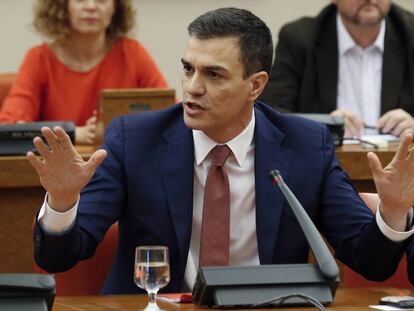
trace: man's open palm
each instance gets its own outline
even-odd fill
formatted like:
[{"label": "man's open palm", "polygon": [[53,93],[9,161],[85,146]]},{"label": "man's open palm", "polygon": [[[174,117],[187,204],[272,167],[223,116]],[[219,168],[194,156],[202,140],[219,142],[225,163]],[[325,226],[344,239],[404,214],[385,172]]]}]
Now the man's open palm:
[{"label": "man's open palm", "polygon": [[45,127],[41,130],[47,142],[47,144],[39,137],[34,138],[34,144],[43,159],[38,158],[31,152],[27,153],[27,158],[38,174],[42,185],[53,199],[60,204],[52,207],[60,212],[71,206],[64,206],[66,202],[70,204],[74,203],[72,199],[77,198],[81,190],[89,181],[93,175],[98,165],[100,165],[106,156],[106,150],[99,150],[93,153],[89,160],[86,162],[82,159],[73,146],[68,135],[59,127],[55,127],[53,131],[49,128]]},{"label": "man's open palm", "polygon": [[395,155],[391,162],[383,169],[382,166],[377,156],[373,152],[368,153],[368,158],[373,177],[382,206],[383,207],[382,212],[397,217],[406,217],[409,210],[414,204],[414,159],[413,150],[411,145],[413,142],[413,135],[410,133],[403,137]]}]

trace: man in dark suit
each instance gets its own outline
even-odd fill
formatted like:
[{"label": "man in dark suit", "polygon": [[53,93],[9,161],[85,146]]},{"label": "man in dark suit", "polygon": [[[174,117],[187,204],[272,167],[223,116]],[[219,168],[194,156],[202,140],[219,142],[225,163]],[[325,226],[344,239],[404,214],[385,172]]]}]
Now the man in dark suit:
[{"label": "man in dark suit", "polygon": [[[409,146],[413,139],[412,135],[405,136],[396,157],[384,171],[375,154],[370,153],[369,158],[381,201],[380,212],[375,218],[361,200],[335,158],[333,145],[329,133],[323,125],[297,117],[282,115],[256,100],[266,84],[271,65],[273,46],[269,29],[261,20],[247,10],[224,8],[205,13],[190,24],[188,45],[182,59],[183,69],[182,81],[184,93],[183,103],[162,111],[119,117],[108,127],[103,148],[95,152],[87,162],[82,161],[62,129],[41,129],[50,146],[48,148],[39,137],[34,142],[43,159],[29,152],[27,157],[38,173],[42,184],[49,194],[39,214],[34,231],[35,257],[38,264],[49,272],[63,271],[71,268],[80,260],[90,257],[110,226],[117,221],[119,229],[119,245],[114,264],[102,292],[106,294],[132,293],[140,291],[133,282],[134,250],[139,245],[167,245],[170,253],[171,281],[165,291],[178,292],[186,285],[192,288],[203,247],[205,214],[209,197],[204,195],[211,169],[217,165],[211,156],[219,145],[231,151],[224,165],[224,176],[230,186],[218,220],[227,212],[229,231],[219,235],[215,242],[228,241],[226,265],[248,265],[307,262],[309,248],[305,238],[283,196],[268,179],[269,170],[278,169],[320,230],[336,250],[336,257],[371,280],[384,280],[394,272],[410,238],[406,230],[408,212],[414,202],[414,175],[401,173],[414,172]],[[211,196],[223,192],[216,190]]]},{"label": "man in dark suit", "polygon": [[293,112],[310,113],[329,113],[345,117],[346,136],[359,136],[363,132],[364,124],[378,127],[383,132],[398,135],[408,130],[414,130],[414,54],[414,15],[387,0],[332,0],[332,4],[324,8],[319,15],[314,18],[305,17],[286,25],[281,29],[274,62],[269,81],[260,99],[276,108]]}]

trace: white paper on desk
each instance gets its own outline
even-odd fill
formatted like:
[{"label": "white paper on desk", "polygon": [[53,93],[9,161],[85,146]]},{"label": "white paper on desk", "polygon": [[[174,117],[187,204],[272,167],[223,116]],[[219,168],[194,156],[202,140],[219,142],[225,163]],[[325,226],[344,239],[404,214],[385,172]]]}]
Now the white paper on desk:
[{"label": "white paper on desk", "polygon": [[[364,135],[360,138],[363,140],[369,141],[373,140],[377,140],[379,139],[384,140],[388,142],[397,142],[400,140],[399,137],[389,134],[379,134],[375,135]],[[344,145],[353,144],[358,144],[362,143],[358,140],[344,140],[343,143]]]},{"label": "white paper on desk", "polygon": [[374,309],[386,311],[401,310],[410,311],[414,311],[414,309],[412,308],[400,308],[392,306],[386,305],[370,305],[369,307]]}]

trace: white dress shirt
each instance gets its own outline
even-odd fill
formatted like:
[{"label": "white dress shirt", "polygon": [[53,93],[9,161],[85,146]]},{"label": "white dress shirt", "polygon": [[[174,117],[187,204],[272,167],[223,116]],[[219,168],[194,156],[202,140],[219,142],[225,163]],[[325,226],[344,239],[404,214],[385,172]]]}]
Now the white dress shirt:
[{"label": "white dress shirt", "polygon": [[353,112],[358,116],[368,125],[375,126],[380,116],[381,110],[382,70],[383,60],[385,29],[385,21],[382,20],[379,33],[375,41],[371,46],[364,48],[357,45],[345,27],[340,16],[337,14],[338,53],[339,60],[337,94],[337,108]]},{"label": "white dress shirt", "polygon": [[[259,265],[259,261],[256,230],[255,205],[254,152],[254,138],[255,118],[253,113],[252,119],[246,128],[237,136],[225,144],[233,151],[225,163],[225,167],[228,175],[230,188],[230,238],[229,265]],[[193,216],[190,248],[185,273],[185,280],[187,285],[192,288],[198,268],[201,227],[204,193],[204,188],[208,172],[211,165],[211,157],[210,152],[217,144],[201,131],[193,130],[194,146],[195,153],[194,176]]]}]

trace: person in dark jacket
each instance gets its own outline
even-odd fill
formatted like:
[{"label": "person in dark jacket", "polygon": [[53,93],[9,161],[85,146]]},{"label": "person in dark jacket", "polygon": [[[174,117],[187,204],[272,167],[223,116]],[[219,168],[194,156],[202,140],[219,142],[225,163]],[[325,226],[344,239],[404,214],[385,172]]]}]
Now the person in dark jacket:
[{"label": "person in dark jacket", "polygon": [[261,97],[263,101],[278,109],[294,112],[309,113],[328,113],[345,117],[346,136],[360,136],[363,132],[364,126],[375,126],[383,132],[399,135],[406,131],[414,130],[414,57],[414,15],[387,0],[334,0],[315,17],[305,17],[284,26],[280,32],[270,79]]}]

